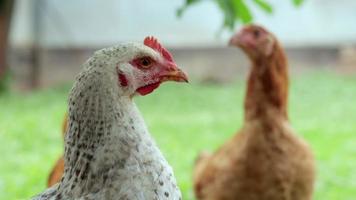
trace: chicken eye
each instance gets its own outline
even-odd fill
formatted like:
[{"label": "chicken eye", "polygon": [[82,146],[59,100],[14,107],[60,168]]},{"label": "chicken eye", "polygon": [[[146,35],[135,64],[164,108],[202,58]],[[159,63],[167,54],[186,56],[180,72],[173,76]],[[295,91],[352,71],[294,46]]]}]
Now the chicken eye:
[{"label": "chicken eye", "polygon": [[255,38],[258,38],[260,35],[260,31],[256,29],[256,30],[253,31],[253,34]]},{"label": "chicken eye", "polygon": [[149,68],[152,64],[152,59],[148,57],[144,57],[140,59],[140,63],[141,67],[145,68]]}]

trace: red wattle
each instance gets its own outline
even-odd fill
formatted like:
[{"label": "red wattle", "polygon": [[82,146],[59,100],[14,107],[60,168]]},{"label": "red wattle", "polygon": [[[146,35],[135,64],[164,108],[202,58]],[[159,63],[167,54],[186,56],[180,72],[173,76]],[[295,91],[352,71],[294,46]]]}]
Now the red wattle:
[{"label": "red wattle", "polygon": [[119,75],[119,79],[121,86],[122,86],[126,87],[128,84],[128,83],[127,79],[125,75],[121,73],[117,74]]},{"label": "red wattle", "polygon": [[157,82],[157,83],[150,84],[143,87],[141,87],[136,90],[139,94],[143,96],[148,94],[152,92],[157,88],[159,87],[160,83],[161,82]]}]

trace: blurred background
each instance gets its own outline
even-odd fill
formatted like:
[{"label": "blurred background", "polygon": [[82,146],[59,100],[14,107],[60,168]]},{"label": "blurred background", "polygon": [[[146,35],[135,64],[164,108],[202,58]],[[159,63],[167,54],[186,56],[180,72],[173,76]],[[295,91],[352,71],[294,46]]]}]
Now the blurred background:
[{"label": "blurred background", "polygon": [[243,114],[242,106],[249,63],[244,54],[236,48],[226,47],[230,36],[245,23],[253,22],[264,26],[277,36],[285,48],[289,59],[291,82],[289,106],[290,121],[297,132],[311,144],[318,162],[318,174],[314,199],[321,200],[350,200],[355,198],[356,188],[356,0],[284,0],[256,0],[252,1],[234,0],[133,0],[129,1],[119,0],[61,0],[2,0],[0,6],[0,150],[0,199],[26,199],[44,189],[51,168],[63,151],[61,128],[63,117],[67,109],[67,96],[74,79],[85,62],[95,50],[125,41],[142,41],[147,35],[155,35],[173,54],[177,64],[189,74],[191,81],[189,85],[171,83],[164,85],[156,92],[146,97],[135,98],[153,136],[174,170],[185,199],[193,199],[191,175],[194,160],[199,151],[206,149],[213,151],[240,128]]}]

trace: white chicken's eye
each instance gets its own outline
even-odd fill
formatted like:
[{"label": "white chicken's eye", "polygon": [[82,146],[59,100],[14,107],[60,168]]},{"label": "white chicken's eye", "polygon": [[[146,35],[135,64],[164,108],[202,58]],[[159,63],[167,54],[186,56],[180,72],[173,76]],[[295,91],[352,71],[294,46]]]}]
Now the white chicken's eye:
[{"label": "white chicken's eye", "polygon": [[153,63],[151,58],[147,57],[144,57],[140,59],[140,63],[141,67],[146,68],[147,68],[151,67],[152,63]]}]

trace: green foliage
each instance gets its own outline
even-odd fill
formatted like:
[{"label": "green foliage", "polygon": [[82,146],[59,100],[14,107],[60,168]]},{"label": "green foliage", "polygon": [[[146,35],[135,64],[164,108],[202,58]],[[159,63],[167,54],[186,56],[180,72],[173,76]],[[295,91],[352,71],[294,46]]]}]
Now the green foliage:
[{"label": "green foliage", "polygon": [[273,9],[271,5],[267,2],[264,0],[254,0],[254,3],[258,6],[264,11],[267,13],[271,14],[273,13]]},{"label": "green foliage", "polygon": [[[236,22],[242,22],[244,25],[253,21],[253,16],[247,3],[246,4],[247,0],[209,0],[214,2],[219,8],[223,14],[224,18],[222,28],[228,28],[229,30],[233,30],[235,26]],[[253,4],[269,15],[273,13],[273,8],[270,3],[266,0],[252,0]],[[186,0],[184,5],[177,10],[177,17],[181,17],[185,10],[189,7],[199,2],[203,2],[205,0]],[[300,6],[304,0],[291,0],[295,6]]]},{"label": "green foliage", "polygon": [[293,0],[294,5],[299,6],[303,3],[304,0]]},{"label": "green foliage", "polygon": [[[164,84],[155,92],[144,97],[135,98],[139,108],[142,113],[151,133],[165,156],[173,168],[185,200],[194,200],[192,189],[192,171],[195,158],[201,150],[215,150],[235,133],[241,126],[243,119],[243,102],[245,82],[239,80],[235,84],[222,86],[192,84],[182,84],[170,83]],[[318,72],[293,78],[291,80],[289,111],[291,123],[296,132],[312,146],[317,162],[317,181],[313,200],[348,200],[355,199],[356,193],[356,167],[356,144],[356,115],[354,99],[356,99],[356,78]],[[0,98],[0,153],[0,199],[8,200],[17,199],[27,199],[31,196],[45,189],[47,177],[50,170],[63,150],[63,144],[60,132],[63,116],[66,110],[66,102],[70,85],[62,88],[52,89],[25,94],[8,93]]]}]

